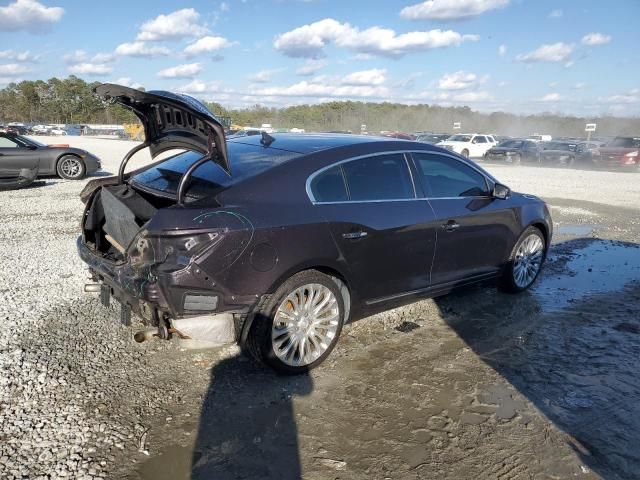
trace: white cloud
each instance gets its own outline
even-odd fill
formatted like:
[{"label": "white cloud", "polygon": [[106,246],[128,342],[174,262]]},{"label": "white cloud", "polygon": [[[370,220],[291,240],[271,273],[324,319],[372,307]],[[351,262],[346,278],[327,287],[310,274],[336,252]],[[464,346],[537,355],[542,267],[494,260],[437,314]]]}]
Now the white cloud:
[{"label": "white cloud", "polygon": [[109,63],[115,61],[115,55],[112,53],[99,53],[90,58],[85,50],[78,49],[72,52],[63,55],[63,61],[68,64],[72,65],[82,63],[97,63],[95,64]]},{"label": "white cloud", "polygon": [[586,84],[583,82],[579,82],[574,85],[574,89],[582,89],[586,87]]},{"label": "white cloud", "polygon": [[17,77],[26,73],[31,72],[31,68],[21,64],[14,63],[12,64],[4,64],[0,65],[0,77]]},{"label": "white cloud", "polygon": [[162,70],[157,73],[157,76],[161,78],[192,78],[198,74],[202,71],[202,65],[199,63],[193,63],[189,64],[185,64],[179,65]]},{"label": "white cloud", "polygon": [[315,83],[307,81],[302,81],[295,84],[284,87],[271,87],[253,90],[252,94],[260,96],[262,95],[286,97],[316,97],[339,98],[359,97],[360,98],[385,98],[389,97],[390,93],[386,87],[380,86],[368,86],[360,85],[356,86],[346,85],[336,86],[323,83]]},{"label": "white cloud", "polygon": [[184,49],[184,53],[189,56],[198,55],[198,54],[214,52],[232,46],[234,43],[221,36],[205,36],[190,44]]},{"label": "white cloud", "polygon": [[416,80],[425,74],[422,72],[414,72],[394,84],[395,87],[405,90],[414,88],[415,86]]},{"label": "white cloud", "polygon": [[224,1],[220,4],[219,9],[222,12],[227,12],[230,10],[230,6],[228,2],[224,2]]},{"label": "white cloud", "polygon": [[549,13],[548,17],[554,19],[563,17],[563,10],[559,9],[554,9]]},{"label": "white cloud", "polygon": [[400,57],[408,53],[451,46],[458,46],[465,41],[476,41],[480,38],[476,35],[464,35],[451,30],[444,31],[439,29],[427,31],[415,31],[397,35],[394,30],[374,26],[363,31],[346,23],[341,23],[329,17],[320,21],[302,26],[278,36],[274,42],[274,48],[291,57],[319,58],[324,56],[323,48],[330,43],[363,54],[388,57]]},{"label": "white cloud", "polygon": [[143,23],[137,36],[137,41],[154,41],[172,39],[178,39],[186,37],[192,37],[205,35],[208,31],[205,27],[199,24],[200,15],[194,8],[185,8],[166,15],[160,15],[153,19]]},{"label": "white cloud", "polygon": [[9,5],[0,7],[0,31],[19,31],[24,30],[33,33],[40,33],[48,28],[54,23],[58,22],[64,14],[64,9],[60,7],[48,7],[35,0],[17,0]]},{"label": "white cloud", "polygon": [[521,54],[516,57],[517,60],[530,63],[533,62],[564,62],[569,59],[574,49],[574,46],[561,42],[551,44],[546,44],[542,45],[535,50],[526,54]]},{"label": "white cloud", "polygon": [[137,57],[148,57],[165,56],[171,53],[168,48],[160,46],[148,45],[148,43],[136,41],[138,42],[125,43],[119,44],[115,51],[116,55],[121,55]]},{"label": "white cloud", "polygon": [[585,45],[594,46],[607,44],[611,42],[612,37],[608,35],[596,32],[592,32],[582,37],[581,43]]},{"label": "white cloud", "polygon": [[621,105],[622,104],[627,104],[640,103],[640,91],[637,89],[633,89],[626,93],[613,95],[598,99],[601,103]]},{"label": "white cloud", "polygon": [[196,94],[217,93],[221,91],[221,86],[220,82],[211,82],[207,83],[201,80],[196,79],[189,83],[179,88],[178,91],[185,93],[192,94]]},{"label": "white cloud", "polygon": [[134,81],[129,77],[121,77],[111,82],[109,82],[131,88],[138,89],[144,88],[143,87],[143,85],[139,83]]},{"label": "white cloud", "polygon": [[400,13],[402,17],[412,20],[458,20],[471,18],[480,15],[485,12],[491,10],[504,7],[509,4],[509,0],[429,0],[416,4],[403,8]]},{"label": "white cloud", "polygon": [[254,74],[248,76],[248,81],[255,83],[266,83],[270,82],[273,76],[274,75],[284,70],[282,69],[273,69],[269,70],[262,70]]},{"label": "white cloud", "polygon": [[17,62],[37,62],[41,58],[37,55],[33,55],[28,51],[18,52],[10,49],[6,50],[0,51],[0,59],[5,60],[11,60]]},{"label": "white cloud", "polygon": [[484,91],[479,91],[477,92],[465,92],[457,94],[452,96],[451,99],[456,102],[467,102],[471,103],[492,101],[493,99],[492,95],[488,92]]},{"label": "white cloud", "polygon": [[507,46],[503,44],[499,46],[498,51],[498,52],[501,57],[506,55],[507,50]]},{"label": "white cloud", "polygon": [[549,93],[538,99],[538,101],[543,102],[556,102],[561,100],[563,98],[557,93]]},{"label": "white cloud", "polygon": [[359,86],[371,86],[382,85],[386,80],[386,69],[371,69],[362,71],[354,72],[344,77],[341,81],[342,85]]},{"label": "white cloud", "polygon": [[471,73],[467,73],[463,71],[459,71],[454,73],[444,75],[439,79],[438,84],[439,89],[444,90],[461,90],[475,87],[487,78],[479,79],[476,74]]},{"label": "white cloud", "polygon": [[309,59],[301,66],[296,70],[296,74],[300,76],[308,76],[312,75],[321,69],[328,65],[328,63],[326,60],[316,59]]},{"label": "white cloud", "polygon": [[106,75],[110,74],[113,70],[111,66],[105,64],[85,63],[80,63],[72,65],[67,69],[70,73],[78,75],[84,75],[99,76]]}]

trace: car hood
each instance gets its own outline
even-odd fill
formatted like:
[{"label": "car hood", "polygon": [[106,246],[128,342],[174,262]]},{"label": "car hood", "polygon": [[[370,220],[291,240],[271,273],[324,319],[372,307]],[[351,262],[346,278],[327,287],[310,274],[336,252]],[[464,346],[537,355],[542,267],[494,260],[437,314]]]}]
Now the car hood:
[{"label": "car hood", "polygon": [[134,112],[140,120],[143,126],[146,140],[153,158],[166,150],[183,149],[199,152],[203,155],[209,155],[211,159],[230,175],[230,168],[223,126],[217,118],[199,101],[189,96],[165,91],[150,91],[146,92],[114,84],[101,84],[94,89],[95,93],[104,99],[118,103]]},{"label": "car hood", "polygon": [[614,155],[625,155],[625,154],[640,150],[640,148],[626,147],[600,147],[596,149],[602,154],[605,155],[609,154]]}]

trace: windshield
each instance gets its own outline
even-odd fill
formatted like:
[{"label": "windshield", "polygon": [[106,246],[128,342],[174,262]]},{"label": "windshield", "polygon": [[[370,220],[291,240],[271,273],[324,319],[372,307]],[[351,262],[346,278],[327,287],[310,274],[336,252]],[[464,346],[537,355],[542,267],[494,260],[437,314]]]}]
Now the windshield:
[{"label": "windshield", "polygon": [[640,138],[624,137],[617,137],[607,144],[607,147],[634,148],[640,147]]},{"label": "windshield", "polygon": [[511,148],[518,149],[522,147],[523,143],[521,140],[508,140],[501,142],[498,146],[498,147],[505,148]]},{"label": "windshield", "polygon": [[18,136],[19,140],[20,140],[26,144],[34,145],[35,146],[42,147],[46,146],[46,145],[38,141],[27,137],[22,136]]},{"label": "windshield", "polygon": [[[300,155],[299,153],[230,141],[227,145],[230,162],[232,167],[231,176],[227,175],[215,162],[208,162],[199,167],[192,175],[189,187],[186,192],[187,196],[195,198],[203,198],[211,195],[239,181],[256,175],[268,169]],[[202,156],[198,153],[188,151],[172,157],[134,176],[132,180],[136,184],[159,191],[171,194],[176,194],[179,182],[183,175],[190,166]]]},{"label": "windshield", "polygon": [[453,135],[447,139],[448,141],[463,142],[470,142],[472,137],[471,135]]}]

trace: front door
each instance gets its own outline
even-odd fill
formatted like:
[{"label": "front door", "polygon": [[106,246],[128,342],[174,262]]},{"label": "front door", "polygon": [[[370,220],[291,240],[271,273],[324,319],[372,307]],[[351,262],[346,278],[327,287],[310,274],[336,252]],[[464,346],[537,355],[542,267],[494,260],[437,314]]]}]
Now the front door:
[{"label": "front door", "polygon": [[29,169],[35,168],[38,164],[38,155],[37,151],[29,148],[8,136],[0,136],[0,176],[5,177],[13,177],[18,175],[22,169],[28,168]]},{"label": "front door", "polygon": [[426,190],[438,224],[437,244],[431,279],[432,286],[454,283],[496,272],[500,269],[509,253],[508,249],[515,241],[518,223],[515,214],[504,200],[492,198],[486,178],[478,171],[463,162],[448,156],[432,153],[414,153],[413,158],[416,166],[417,176],[421,179]]},{"label": "front door", "polygon": [[392,153],[365,157],[342,163],[319,174],[311,184],[317,207],[330,226],[333,237],[353,279],[355,289],[365,301],[378,299],[428,287],[435,246],[436,234],[433,211],[425,200],[417,199],[406,157],[401,153]]}]

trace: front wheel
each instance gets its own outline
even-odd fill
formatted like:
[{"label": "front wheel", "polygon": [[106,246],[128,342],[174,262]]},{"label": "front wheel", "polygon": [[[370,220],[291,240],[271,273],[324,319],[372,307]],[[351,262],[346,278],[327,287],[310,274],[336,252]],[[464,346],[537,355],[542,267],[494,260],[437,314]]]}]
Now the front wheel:
[{"label": "front wheel", "polygon": [[59,159],[56,170],[59,177],[71,180],[78,180],[84,178],[86,171],[86,167],[82,159],[74,155],[65,155]]},{"label": "front wheel", "polygon": [[543,234],[537,227],[528,227],[522,234],[513,249],[499,283],[500,290],[512,293],[518,293],[527,289],[533,284],[540,272],[546,255],[546,242]]},{"label": "front wheel", "polygon": [[307,270],[294,275],[278,288],[264,307],[256,314],[247,338],[247,349],[257,360],[266,364],[280,373],[295,374],[306,372],[323,362],[330,353],[336,344],[344,322],[345,312],[344,301],[338,284],[330,277],[314,270]]}]

